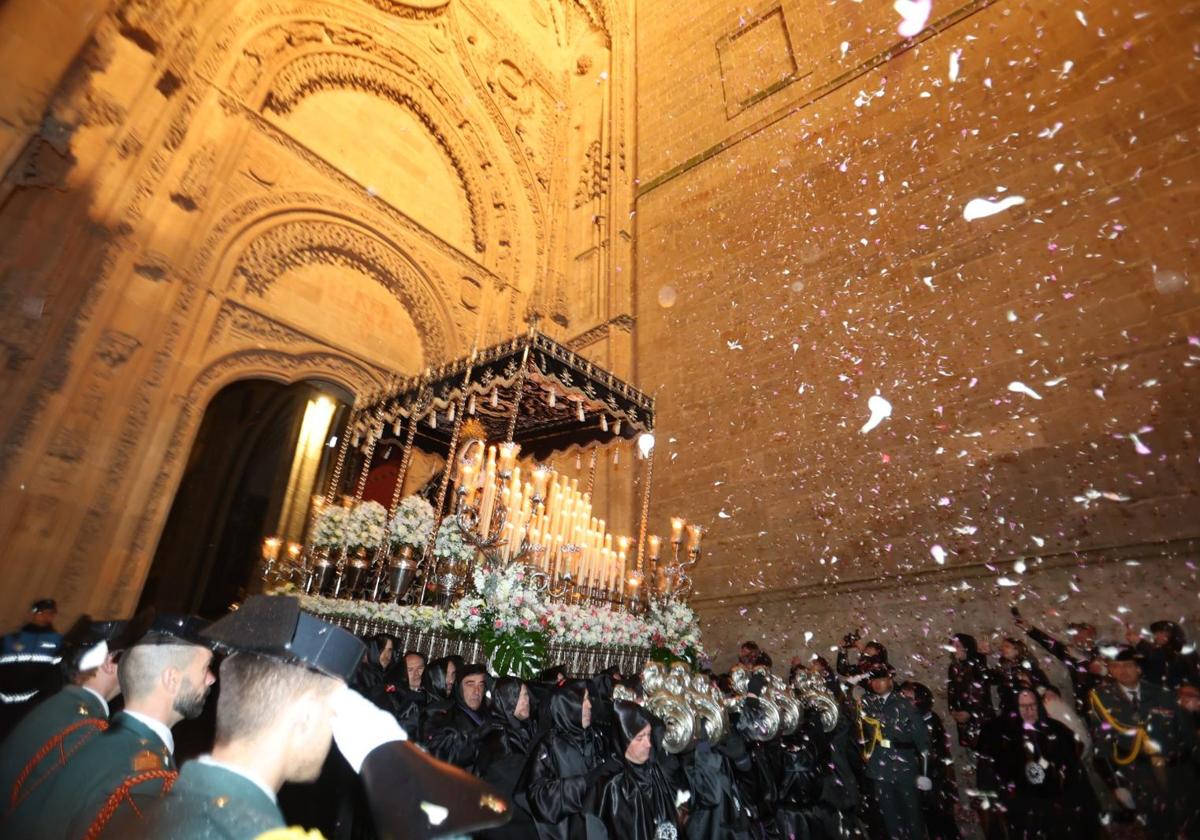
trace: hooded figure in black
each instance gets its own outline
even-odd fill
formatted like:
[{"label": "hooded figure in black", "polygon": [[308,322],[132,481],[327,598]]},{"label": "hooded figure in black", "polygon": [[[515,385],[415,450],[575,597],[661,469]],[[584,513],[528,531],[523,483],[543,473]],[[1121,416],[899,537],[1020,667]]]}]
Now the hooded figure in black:
[{"label": "hooded figure in black", "polygon": [[542,713],[542,731],[531,747],[528,760],[516,788],[516,802],[532,814],[540,840],[594,840],[605,837],[604,827],[589,809],[595,784],[606,765],[608,753],[591,726],[591,702],[584,682],[572,680],[552,691]]},{"label": "hooded figure in black", "polygon": [[365,696],[370,697],[384,683],[384,675],[391,663],[394,653],[395,642],[391,636],[380,634],[366,640],[366,650],[363,661],[353,675],[351,687]]},{"label": "hooded figure in black", "polygon": [[391,665],[385,672],[383,682],[367,696],[377,705],[393,714],[404,729],[410,739],[417,741],[423,741],[423,735],[420,728],[424,711],[428,703],[428,695],[419,682],[415,689],[411,686],[409,678],[409,662],[411,658],[416,668],[419,658],[420,668],[424,669],[424,655],[414,651],[410,651],[401,656],[393,658]]},{"label": "hooded figure in black", "polygon": [[743,799],[742,805],[748,810],[751,822],[773,823],[778,790],[770,746],[760,739],[768,727],[768,715],[765,709],[766,700],[747,696],[731,714],[731,732],[721,746],[722,753],[729,759],[736,786]]},{"label": "hooded figure in black", "polygon": [[532,696],[525,682],[515,677],[504,677],[496,682],[492,692],[491,708],[488,720],[489,731],[481,743],[476,764],[476,772],[480,777],[496,786],[514,805],[511,822],[503,826],[483,833],[479,836],[488,840],[536,840],[538,835],[531,814],[513,799],[516,786],[529,754],[535,735],[531,712],[533,708]]},{"label": "hooded figure in black", "polygon": [[1016,695],[1014,707],[987,727],[980,744],[979,787],[997,792],[1004,807],[1009,837],[1030,840],[1034,838],[1078,838],[1099,836],[1098,809],[1080,794],[1087,786],[1073,733],[1066,726],[1048,717],[1037,691],[1022,688]]},{"label": "hooded figure in black", "polygon": [[973,749],[977,746],[983,726],[995,717],[995,708],[992,696],[992,687],[996,681],[995,675],[989,667],[986,657],[978,651],[978,644],[974,637],[965,633],[958,633],[951,636],[955,649],[954,657],[948,668],[947,691],[947,702],[951,715],[956,722],[959,745]]},{"label": "hooded figure in black", "polygon": [[[707,735],[704,722],[699,721],[701,732],[695,747],[681,756],[683,775],[691,796],[687,804],[688,816],[682,834],[690,840],[747,840],[751,837],[749,815],[745,797],[741,792],[735,779],[734,760],[726,754],[726,748],[735,755],[740,755],[748,764],[749,758],[739,736],[730,735],[719,747],[714,747]],[[739,744],[730,747],[730,738],[738,737]]]},{"label": "hooded figure in black", "polygon": [[440,759],[474,773],[481,741],[488,731],[489,712],[486,702],[487,675],[485,666],[481,664],[465,665],[458,673],[451,694],[453,706],[439,717],[430,717],[427,741],[427,747],[430,753]]},{"label": "hooded figure in black", "polygon": [[830,773],[831,746],[816,714],[806,713],[797,730],[790,735],[781,735],[777,740],[778,748],[771,752],[777,783],[775,824],[781,837],[793,840],[831,840],[839,835],[839,817],[837,811],[823,798],[825,777]]},{"label": "hooded figure in black", "polygon": [[617,758],[609,761],[597,783],[596,811],[607,829],[609,837],[633,840],[672,840],[678,836],[678,817],[675,801],[675,789],[668,781],[658,760],[663,751],[654,734],[655,720],[640,705],[626,701],[618,701],[614,704],[612,739]]},{"label": "hooded figure in black", "polygon": [[1184,684],[1200,684],[1200,672],[1195,653],[1189,655],[1182,652],[1187,643],[1185,635],[1180,625],[1170,621],[1156,621],[1149,626],[1154,642],[1143,640],[1136,643],[1136,650],[1139,656],[1143,680],[1173,690]]}]

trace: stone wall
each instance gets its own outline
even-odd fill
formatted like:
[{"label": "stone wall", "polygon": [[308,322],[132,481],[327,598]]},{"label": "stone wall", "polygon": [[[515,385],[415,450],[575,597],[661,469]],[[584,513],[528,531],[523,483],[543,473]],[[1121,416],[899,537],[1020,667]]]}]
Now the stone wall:
[{"label": "stone wall", "polygon": [[[1200,403],[1200,264],[1197,257],[1197,62],[1192,35],[1200,12],[1194,3],[1035,4],[997,0],[934,4],[929,29],[907,41],[891,4],[773,2],[754,6],[709,0],[687,6],[649,0],[638,5],[637,371],[661,402],[652,518],[660,534],[672,512],[690,516],[711,528],[694,596],[719,664],[727,664],[740,638],[764,638],[777,658],[826,649],[857,623],[896,645],[902,665],[934,661],[948,631],[1005,628],[1012,599],[1053,626],[1089,616],[1103,626],[1122,604],[1135,624],[1165,617],[1195,621],[1200,472],[1195,423]],[[973,199],[1015,199],[991,217],[966,220]],[[888,401],[892,415],[866,433],[870,396]]]},{"label": "stone wall", "polygon": [[[86,3],[44,4],[46,14],[15,14],[23,3],[5,3],[5,44],[20,44],[27,59],[0,111],[19,147],[0,185],[0,387],[0,562],[13,583],[0,594],[0,619],[13,624],[35,596],[58,596],[66,623],[82,610],[105,616],[127,612],[135,602],[198,425],[211,395],[238,378],[323,379],[365,396],[396,374],[410,374],[524,330],[528,320],[627,376],[631,362],[632,12],[627,2],[527,0],[506,4],[467,0],[123,0],[89,12]],[[83,44],[69,68],[36,58],[41,46]]]}]

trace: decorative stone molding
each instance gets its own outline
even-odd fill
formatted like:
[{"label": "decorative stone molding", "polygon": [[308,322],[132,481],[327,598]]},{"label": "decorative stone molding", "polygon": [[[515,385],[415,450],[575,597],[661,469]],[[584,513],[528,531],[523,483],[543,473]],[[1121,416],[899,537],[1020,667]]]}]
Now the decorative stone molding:
[{"label": "decorative stone molding", "polygon": [[608,337],[615,331],[631,334],[636,320],[631,315],[623,314],[595,326],[573,337],[565,343],[568,348],[577,352],[582,348],[592,345]]},{"label": "decorative stone molding", "polygon": [[594,140],[589,145],[585,158],[582,172],[575,192],[574,207],[579,208],[592,201],[602,198],[608,191],[611,155],[603,153],[601,140]]},{"label": "decorative stone molding", "polygon": [[265,378],[290,383],[309,378],[325,378],[358,395],[377,391],[387,383],[389,374],[331,349],[295,354],[280,350],[249,349],[233,352],[212,362],[194,380],[183,397],[180,413],[148,496],[149,502],[136,523],[130,547],[107,604],[116,611],[130,600],[130,591],[139,586],[153,546],[162,528],[172,494],[167,491],[177,483],[182,466],[209,401],[220,389],[240,379]]},{"label": "decorative stone molding", "polygon": [[[413,113],[426,128],[445,154],[461,183],[468,203],[475,250],[481,254],[487,247],[486,219],[481,200],[483,189],[474,172],[490,163],[482,148],[466,148],[453,133],[443,130],[442,121],[434,117],[423,101],[428,94],[396,70],[353,55],[337,52],[303,55],[289,63],[274,76],[262,107],[264,111],[280,115],[287,115],[304,99],[323,90],[345,89],[368,93],[390,101]],[[460,129],[466,127],[466,122],[458,124]]]},{"label": "decorative stone molding", "polygon": [[335,219],[308,218],[285,221],[269,228],[254,238],[241,253],[234,270],[249,292],[261,295],[286,271],[306,265],[325,264],[343,266],[370,277],[387,289],[405,306],[426,343],[428,360],[450,358],[454,345],[427,280],[414,265],[396,250],[365,231]]},{"label": "decorative stone molding", "polygon": [[371,5],[389,14],[408,19],[421,20],[428,20],[443,16],[451,0],[363,0]]},{"label": "decorative stone molding", "polygon": [[134,337],[122,332],[110,329],[105,331],[100,340],[96,354],[99,359],[107,366],[114,369],[124,364],[141,345],[141,341]]}]

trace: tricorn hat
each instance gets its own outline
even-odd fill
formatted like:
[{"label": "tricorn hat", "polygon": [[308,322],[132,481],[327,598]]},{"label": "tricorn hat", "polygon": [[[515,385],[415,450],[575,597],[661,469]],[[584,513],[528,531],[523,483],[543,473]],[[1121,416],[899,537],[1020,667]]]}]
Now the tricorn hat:
[{"label": "tricorn hat", "polygon": [[381,836],[415,838],[461,836],[507,823],[512,817],[512,805],[497,788],[457,767],[438,760],[406,741],[394,741],[382,745],[369,753],[362,767],[361,774]]},{"label": "tricorn hat", "polygon": [[214,622],[201,635],[219,648],[230,652],[248,652],[290,664],[300,665],[338,679],[348,682],[361,661],[365,650],[364,643],[348,631],[303,612],[295,597],[257,595],[251,597],[237,610]]}]

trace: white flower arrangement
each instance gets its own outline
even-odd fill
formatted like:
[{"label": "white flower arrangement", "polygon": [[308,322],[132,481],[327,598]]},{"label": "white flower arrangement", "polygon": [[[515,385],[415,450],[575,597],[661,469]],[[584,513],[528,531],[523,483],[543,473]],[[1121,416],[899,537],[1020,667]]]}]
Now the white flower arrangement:
[{"label": "white flower arrangement", "polygon": [[474,583],[475,591],[449,609],[426,606],[408,606],[300,595],[302,608],[315,614],[388,623],[425,632],[433,631],[476,635],[488,621],[494,630],[501,633],[508,629],[543,630],[551,644],[568,644],[592,647],[665,647],[680,656],[689,647],[703,655],[695,613],[685,605],[673,601],[652,603],[649,613],[640,615],[614,610],[605,606],[546,603],[541,595],[528,586],[521,567],[511,566],[502,570],[477,570]]},{"label": "white flower arrangement", "polygon": [[546,607],[542,594],[534,588],[527,568],[519,564],[511,564],[506,567],[480,567],[475,570],[473,581],[474,589],[485,606],[488,617],[496,631],[501,632],[507,629],[518,629],[537,630],[542,628]]},{"label": "white flower arrangement", "polygon": [[428,541],[433,529],[435,518],[432,506],[424,497],[415,494],[407,497],[401,501],[390,523],[390,539],[394,546],[406,546],[415,550],[422,549]]},{"label": "white flower arrangement", "polygon": [[364,501],[355,506],[347,519],[344,540],[346,545],[352,549],[364,548],[368,550],[376,550],[383,542],[388,511],[379,503],[374,501]]},{"label": "white flower arrangement", "polygon": [[345,508],[338,506],[328,506],[321,512],[313,526],[312,541],[314,546],[320,548],[334,548],[341,547],[344,543],[349,512]]},{"label": "white flower arrangement", "polygon": [[434,544],[433,555],[439,558],[451,560],[461,563],[466,563],[472,560],[476,551],[475,547],[466,541],[456,520],[452,516],[448,516],[443,519]]}]

